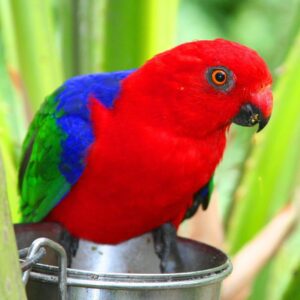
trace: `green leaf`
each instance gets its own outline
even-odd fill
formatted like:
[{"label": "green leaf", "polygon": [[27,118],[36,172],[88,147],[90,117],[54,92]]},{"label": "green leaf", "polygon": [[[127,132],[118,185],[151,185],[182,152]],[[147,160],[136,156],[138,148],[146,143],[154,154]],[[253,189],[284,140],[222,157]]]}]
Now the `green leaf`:
[{"label": "green leaf", "polygon": [[282,68],[283,72],[278,81],[275,92],[274,111],[270,123],[263,134],[257,136],[255,148],[250,160],[246,163],[246,167],[243,179],[235,200],[240,205],[236,205],[230,224],[229,233],[229,241],[232,253],[236,251],[256,234],[266,223],[289,199],[293,191],[295,184],[295,180],[298,168],[300,141],[300,127],[298,109],[299,105],[300,91],[298,72],[300,65],[300,54],[299,49],[300,37],[299,35],[286,62]]},{"label": "green leaf", "polygon": [[21,280],[21,275],[17,252],[15,238],[11,222],[10,215],[6,193],[5,178],[3,170],[2,156],[0,150],[0,254],[0,266],[1,264],[0,273],[0,298],[7,300],[26,300],[24,286]]},{"label": "green leaf", "polygon": [[34,110],[38,108],[40,104],[44,99],[46,95],[50,94],[55,88],[61,84],[63,77],[62,66],[56,41],[54,29],[54,21],[52,0],[45,0],[41,1],[37,0],[25,1],[27,0],[12,0],[11,5],[13,14],[14,26],[17,44],[17,53],[21,68],[21,75],[27,91],[29,100]]},{"label": "green leaf", "polygon": [[163,1],[157,0],[118,0],[116,1],[107,1],[106,12],[104,40],[105,45],[103,53],[103,69],[109,71],[135,68],[141,65],[147,59],[153,55],[172,46],[175,39],[175,31],[178,0],[167,0]]},{"label": "green leaf", "polygon": [[[266,287],[267,299],[278,300],[283,299],[290,300],[294,299],[298,299],[300,294],[299,286],[300,280],[299,276],[300,260],[300,226],[298,225],[296,229],[282,247],[276,256],[272,264],[272,269],[269,275],[268,281]],[[295,285],[298,281],[298,293],[295,289]],[[286,298],[293,293],[294,297]],[[297,292],[298,296],[296,297]]]}]

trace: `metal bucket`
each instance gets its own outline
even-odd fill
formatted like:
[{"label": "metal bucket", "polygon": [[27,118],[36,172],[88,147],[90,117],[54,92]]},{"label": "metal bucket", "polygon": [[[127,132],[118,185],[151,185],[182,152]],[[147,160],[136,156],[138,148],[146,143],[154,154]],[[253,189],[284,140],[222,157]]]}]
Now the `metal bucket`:
[{"label": "metal bucket", "polygon": [[[106,300],[116,299],[121,300],[149,299],[154,300],[180,300],[184,299],[193,300],[215,300],[219,299],[220,289],[222,280],[231,272],[232,266],[227,256],[219,250],[213,247],[187,239],[178,238],[179,252],[184,263],[183,272],[166,274],[160,274],[159,261],[155,253],[151,234],[146,234],[117,245],[100,245],[83,240],[79,241],[76,253],[72,258],[70,266],[67,270],[66,284],[67,288],[67,299]],[[31,270],[27,287],[28,300],[38,300],[42,299],[53,300],[60,299],[57,285],[59,281],[57,259],[54,255],[50,256],[49,248],[43,264],[35,264]],[[25,225],[17,225],[16,231],[19,248],[28,247],[35,238],[43,236],[48,237],[52,240],[63,244],[67,241],[65,232],[58,224],[47,224]]]}]

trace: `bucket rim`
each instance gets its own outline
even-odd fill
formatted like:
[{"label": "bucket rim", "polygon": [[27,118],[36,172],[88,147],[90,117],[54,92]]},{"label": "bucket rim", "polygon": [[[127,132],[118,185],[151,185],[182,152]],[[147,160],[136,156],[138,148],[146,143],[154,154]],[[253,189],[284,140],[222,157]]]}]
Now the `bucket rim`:
[{"label": "bucket rim", "polygon": [[[225,263],[217,267],[205,270],[189,272],[160,274],[127,273],[100,273],[70,268],[67,269],[67,286],[104,289],[128,289],[132,290],[151,289],[186,288],[193,287],[197,287],[220,282],[232,272],[232,263],[228,258]],[[30,278],[35,281],[41,281],[46,283],[55,284],[59,283],[58,272],[59,268],[57,266],[53,266],[42,264],[36,264],[30,273]]]}]

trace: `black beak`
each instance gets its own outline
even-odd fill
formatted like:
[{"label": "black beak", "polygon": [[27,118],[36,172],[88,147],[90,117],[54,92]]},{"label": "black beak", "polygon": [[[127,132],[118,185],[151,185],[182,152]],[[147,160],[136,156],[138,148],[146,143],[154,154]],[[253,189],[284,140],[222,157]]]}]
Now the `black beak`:
[{"label": "black beak", "polygon": [[244,126],[251,127],[257,124],[258,123],[259,124],[257,132],[261,131],[267,124],[269,120],[269,117],[265,118],[260,110],[255,106],[251,104],[244,104],[241,108],[238,114],[233,118],[232,122],[239,125]]}]

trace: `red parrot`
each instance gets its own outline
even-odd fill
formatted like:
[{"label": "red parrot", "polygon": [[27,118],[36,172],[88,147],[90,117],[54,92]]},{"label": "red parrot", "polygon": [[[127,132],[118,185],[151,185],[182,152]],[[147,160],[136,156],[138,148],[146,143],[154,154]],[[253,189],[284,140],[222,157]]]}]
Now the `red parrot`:
[{"label": "red parrot", "polygon": [[255,51],[237,43],[220,39],[189,42],[155,56],[139,68],[134,70],[78,76],[68,80],[46,100],[33,120],[24,143],[19,183],[21,198],[21,209],[24,222],[37,222],[43,220],[59,222],[74,236],[100,243],[117,243],[156,229],[165,224],[171,224],[177,229],[184,218],[192,215],[201,203],[205,209],[208,204],[208,189],[215,170],[222,157],[226,142],[226,133],[232,122],[245,126],[259,125],[259,131],[267,124],[272,110],[271,75],[265,62]]}]

